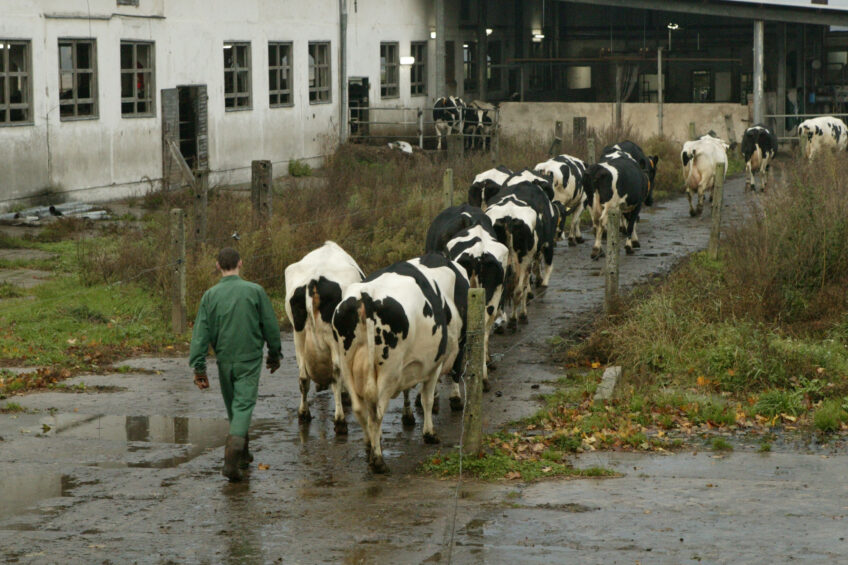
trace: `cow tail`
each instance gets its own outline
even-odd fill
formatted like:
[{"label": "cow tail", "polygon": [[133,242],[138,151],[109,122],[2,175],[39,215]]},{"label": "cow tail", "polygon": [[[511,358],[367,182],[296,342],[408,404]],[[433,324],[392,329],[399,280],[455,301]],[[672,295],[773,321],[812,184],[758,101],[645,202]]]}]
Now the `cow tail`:
[{"label": "cow tail", "polygon": [[307,292],[305,297],[305,308],[308,314],[309,326],[308,331],[311,333],[314,343],[318,343],[316,316],[321,304],[321,298],[317,286],[317,281],[312,279],[307,286]]},{"label": "cow tail", "polygon": [[357,311],[360,326],[364,326],[367,345],[368,361],[368,372],[367,387],[376,386],[376,346],[375,342],[376,330],[374,319],[367,315],[365,304],[360,300],[357,304]]}]

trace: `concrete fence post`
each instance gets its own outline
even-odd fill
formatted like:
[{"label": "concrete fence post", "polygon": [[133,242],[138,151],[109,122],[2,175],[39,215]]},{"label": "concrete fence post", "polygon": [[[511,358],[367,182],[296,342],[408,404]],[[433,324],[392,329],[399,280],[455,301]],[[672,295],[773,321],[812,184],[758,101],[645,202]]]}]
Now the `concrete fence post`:
[{"label": "concrete fence post", "polygon": [[480,288],[471,288],[468,292],[468,300],[466,346],[466,400],[464,416],[462,445],[464,454],[471,455],[476,455],[481,452],[482,444],[482,383],[485,366],[484,337],[485,327],[485,290]]},{"label": "concrete fence post", "polygon": [[417,118],[418,126],[419,148],[422,149],[424,148],[424,114],[422,110],[418,110]]},{"label": "concrete fence post", "polygon": [[587,129],[587,118],[580,116],[573,117],[572,134],[572,139],[573,143],[577,144],[586,137]]},{"label": "concrete fence post", "polygon": [[272,208],[272,165],[270,160],[253,160],[252,165],[251,192],[251,200],[254,213],[254,217],[257,224],[264,224],[270,219]]},{"label": "concrete fence post", "polygon": [[689,139],[691,140],[695,140],[696,138],[696,129],[695,122],[689,122]]},{"label": "concrete fence post", "polygon": [[715,183],[713,190],[712,215],[712,223],[709,243],[708,246],[708,254],[711,259],[717,259],[718,255],[720,234],[724,176],[725,172],[723,163],[716,166]]},{"label": "concrete fence post", "polygon": [[454,185],[453,168],[447,168],[444,173],[442,186],[443,188],[443,197],[444,207],[447,208],[453,206]]},{"label": "concrete fence post", "polygon": [[619,208],[614,207],[609,210],[606,224],[607,228],[605,282],[604,312],[608,314],[614,311],[618,300],[619,278],[619,253],[620,231],[621,213]]},{"label": "concrete fence post", "polygon": [[591,165],[595,164],[596,160],[595,147],[595,141],[593,137],[587,137],[587,165]]},{"label": "concrete fence post", "polygon": [[194,242],[194,251],[198,252],[202,243],[206,240],[207,234],[208,189],[208,183],[209,169],[195,170],[195,219]]},{"label": "concrete fence post", "polygon": [[174,334],[181,335],[187,330],[186,309],[186,257],[184,217],[182,209],[171,209],[170,218],[171,261],[173,265],[171,283],[172,313],[172,330]]},{"label": "concrete fence post", "polygon": [[554,138],[549,153],[551,155],[558,155],[562,153],[563,139],[563,121],[556,121],[555,124]]}]

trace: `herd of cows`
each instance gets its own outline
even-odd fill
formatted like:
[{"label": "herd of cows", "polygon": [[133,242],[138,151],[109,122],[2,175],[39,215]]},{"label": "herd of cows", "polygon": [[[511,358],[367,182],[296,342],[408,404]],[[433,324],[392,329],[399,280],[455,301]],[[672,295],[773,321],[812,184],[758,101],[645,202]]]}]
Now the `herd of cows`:
[{"label": "herd of cows", "polygon": [[[465,369],[464,353],[468,289],[483,288],[485,295],[484,349],[488,360],[488,336],[493,331],[527,322],[527,302],[536,287],[545,288],[550,280],[556,241],[567,238],[569,247],[581,244],[580,215],[587,208],[596,234],[591,254],[595,259],[603,255],[601,245],[610,209],[620,209],[622,226],[609,226],[626,233],[625,250],[630,255],[640,246],[636,230],[642,205],[650,205],[658,157],[648,155],[631,140],[605,147],[598,162],[588,166],[575,156],[561,155],[517,173],[501,166],[479,173],[468,188],[468,203],[445,209],[434,218],[427,232],[423,256],[391,265],[366,276],[347,252],[331,240],[285,269],[285,310],[293,325],[301,398],[298,414],[301,422],[311,419],[307,398],[311,380],[320,389],[333,387],[336,433],[347,433],[341,392],[348,391],[353,411],[363,430],[370,468],[376,472],[387,472],[381,449],[381,423],[392,398],[404,393],[403,423],[410,426],[415,422],[408,391],[420,384],[424,442],[438,443],[431,418],[436,387],[441,375],[452,375],[451,408],[463,408],[458,382]],[[714,187],[716,166],[727,165],[727,144],[711,133],[684,144],[681,157],[692,216],[702,213],[704,195]],[[756,189],[754,174],[760,174],[760,190],[765,190],[767,171],[777,149],[777,139],[767,127],[758,124],[745,131],[741,149],[746,161],[746,186]],[[844,147],[848,138],[845,125],[834,118],[819,118],[802,123],[809,156],[828,144]],[[566,218],[572,217],[566,236]],[[697,205],[692,204],[693,194],[697,194]],[[489,382],[484,374],[484,391]]]}]

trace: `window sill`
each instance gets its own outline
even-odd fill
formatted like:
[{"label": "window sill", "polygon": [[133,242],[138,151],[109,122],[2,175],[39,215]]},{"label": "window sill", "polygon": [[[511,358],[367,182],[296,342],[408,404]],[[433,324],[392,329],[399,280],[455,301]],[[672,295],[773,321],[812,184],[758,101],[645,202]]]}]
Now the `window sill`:
[{"label": "window sill", "polygon": [[312,105],[327,105],[332,103],[332,100],[327,100],[325,101],[310,101],[309,104]]},{"label": "window sill", "polygon": [[150,113],[146,114],[122,114],[121,117],[123,119],[144,119],[155,118],[157,117],[155,113]]},{"label": "window sill", "polygon": [[294,107],[294,103],[288,103],[284,104],[270,104],[269,107],[271,109],[287,108],[291,108]]},{"label": "window sill", "polygon": [[238,108],[225,108],[225,112],[244,112],[253,110],[252,106],[248,107]]},{"label": "window sill", "polygon": [[71,122],[86,121],[90,121],[99,120],[99,114],[94,116],[78,116],[64,117],[60,117],[60,122]]}]

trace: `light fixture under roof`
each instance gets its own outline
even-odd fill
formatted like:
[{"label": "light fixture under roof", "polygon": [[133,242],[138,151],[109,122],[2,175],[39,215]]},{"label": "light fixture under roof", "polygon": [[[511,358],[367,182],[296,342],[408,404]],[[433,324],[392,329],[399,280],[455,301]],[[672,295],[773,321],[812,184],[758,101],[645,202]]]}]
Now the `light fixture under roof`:
[{"label": "light fixture under roof", "polygon": [[679,29],[679,25],[678,24],[673,22],[669,22],[666,27],[670,30],[675,30]]},{"label": "light fixture under roof", "polygon": [[413,56],[401,56],[400,59],[400,64],[404,66],[410,66],[414,64],[415,62],[415,57]]}]

